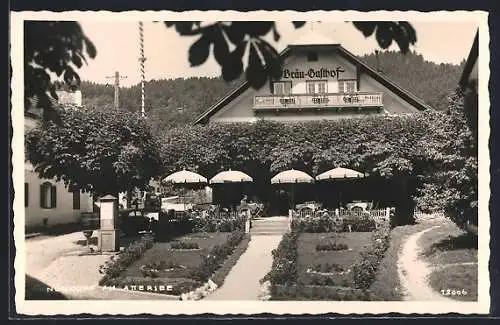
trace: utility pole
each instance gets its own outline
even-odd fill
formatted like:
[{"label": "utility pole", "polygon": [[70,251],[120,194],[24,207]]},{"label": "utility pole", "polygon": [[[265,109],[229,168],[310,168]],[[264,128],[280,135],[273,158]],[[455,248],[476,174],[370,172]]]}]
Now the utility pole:
[{"label": "utility pole", "polygon": [[119,110],[119,95],[120,79],[124,79],[128,77],[124,76],[120,76],[119,72],[117,71],[116,71],[114,76],[108,76],[105,78],[112,79],[113,77],[114,81],[114,106],[115,110]]}]

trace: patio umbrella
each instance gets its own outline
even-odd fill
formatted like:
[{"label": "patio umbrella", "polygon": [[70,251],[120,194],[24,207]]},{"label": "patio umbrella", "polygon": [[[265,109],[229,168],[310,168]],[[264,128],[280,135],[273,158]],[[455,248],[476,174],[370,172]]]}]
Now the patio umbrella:
[{"label": "patio umbrella", "polygon": [[[164,178],[163,181],[165,183],[170,183],[175,185],[180,186],[186,187],[186,189],[199,189],[202,184],[206,184],[208,182],[206,178],[199,174],[184,169],[173,173]],[[182,202],[185,203],[185,196],[182,197]]]},{"label": "patio umbrella", "polygon": [[[353,179],[362,178],[368,175],[348,168],[337,167],[322,173],[316,177],[316,181],[326,181],[331,180],[329,181],[348,179]],[[340,191],[337,191],[337,196],[339,207],[340,209]]]},{"label": "patio umbrella", "polygon": [[218,173],[214,177],[210,179],[210,184],[221,184],[227,200],[227,195],[229,195],[232,207],[235,207],[237,199],[236,198],[237,195],[241,194],[241,188],[239,187],[230,191],[223,184],[239,184],[253,182],[253,178],[243,172],[229,169],[229,170]]},{"label": "patio umbrella", "polygon": [[362,173],[351,169],[339,167],[338,167],[327,171],[317,176],[316,175],[316,180],[342,179],[345,178],[354,178],[365,177],[365,174]]},{"label": "patio umbrella", "polygon": [[229,171],[224,171],[217,174],[212,178],[210,180],[210,184],[232,183],[234,183],[253,182],[253,178],[246,174],[240,171],[232,170],[227,170]]},{"label": "patio umbrella", "polygon": [[204,177],[194,172],[188,171],[184,169],[180,171],[173,173],[169,175],[163,179],[163,182],[167,183],[178,184],[200,184],[207,183],[207,178]]},{"label": "patio umbrella", "polygon": [[271,180],[271,184],[291,184],[291,201],[292,209],[294,206],[294,184],[301,183],[314,183],[314,178],[304,172],[297,170],[292,169],[281,172],[274,176]]}]

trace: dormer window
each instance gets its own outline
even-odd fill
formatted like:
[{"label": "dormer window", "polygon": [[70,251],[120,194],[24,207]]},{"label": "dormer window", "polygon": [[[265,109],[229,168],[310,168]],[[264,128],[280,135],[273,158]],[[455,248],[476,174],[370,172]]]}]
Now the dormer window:
[{"label": "dormer window", "polygon": [[307,56],[307,60],[310,62],[314,62],[318,61],[318,53],[316,52],[308,52]]},{"label": "dormer window", "polygon": [[288,95],[291,93],[292,83],[291,81],[280,81],[278,82],[274,82],[273,85],[273,94],[276,95]]}]

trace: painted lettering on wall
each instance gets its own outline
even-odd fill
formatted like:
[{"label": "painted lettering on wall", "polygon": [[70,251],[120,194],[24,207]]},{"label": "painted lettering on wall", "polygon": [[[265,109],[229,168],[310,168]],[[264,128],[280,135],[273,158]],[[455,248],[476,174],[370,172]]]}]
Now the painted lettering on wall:
[{"label": "painted lettering on wall", "polygon": [[306,71],[297,69],[294,70],[286,69],[283,70],[283,79],[299,79],[308,78],[315,79],[322,78],[320,79],[329,78],[335,78],[339,79],[341,73],[346,71],[341,67],[339,66],[334,69],[320,68],[322,69],[315,69],[311,68]]}]

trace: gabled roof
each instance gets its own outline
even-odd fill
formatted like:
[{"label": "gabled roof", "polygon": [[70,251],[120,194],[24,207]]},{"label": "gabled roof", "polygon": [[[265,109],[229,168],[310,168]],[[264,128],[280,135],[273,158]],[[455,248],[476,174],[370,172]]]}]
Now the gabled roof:
[{"label": "gabled roof", "polygon": [[[309,50],[331,50],[335,51],[343,57],[355,65],[364,72],[373,78],[405,100],[420,110],[432,109],[427,105],[421,99],[404,89],[385,76],[373,69],[353,54],[344,48],[339,44],[305,44],[303,45],[290,45],[280,53],[281,58],[284,59],[288,57],[293,51]],[[245,82],[232,91],[204,112],[192,123],[193,125],[206,123],[208,119],[230,102],[245,91],[250,88],[249,82]]]},{"label": "gabled roof", "polygon": [[459,81],[459,85],[461,88],[465,88],[470,78],[470,75],[477,61],[479,52],[479,45],[478,43],[479,31],[477,31],[470,51],[462,73],[461,77]]}]

